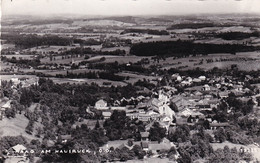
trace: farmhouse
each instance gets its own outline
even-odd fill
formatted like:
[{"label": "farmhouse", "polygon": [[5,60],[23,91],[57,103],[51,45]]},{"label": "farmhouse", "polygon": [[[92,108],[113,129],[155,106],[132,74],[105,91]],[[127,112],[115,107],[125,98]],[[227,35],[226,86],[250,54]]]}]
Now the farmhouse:
[{"label": "farmhouse", "polygon": [[67,143],[67,141],[72,139],[71,135],[62,135],[60,136],[61,142],[62,143]]},{"label": "farmhouse", "polygon": [[107,104],[107,102],[102,99],[100,100],[95,103],[95,108],[98,110],[107,110],[108,109]]},{"label": "farmhouse", "polygon": [[229,123],[210,123],[210,128],[211,130],[215,130],[222,127],[223,128],[225,128],[229,126]]},{"label": "farmhouse", "polygon": [[149,133],[150,132],[140,132],[142,141],[148,141]]},{"label": "farmhouse", "polygon": [[27,149],[24,145],[18,144],[12,147],[8,150],[8,155],[11,156],[22,157],[26,157],[28,153],[27,151],[26,153]]},{"label": "farmhouse", "polygon": [[106,119],[107,119],[111,117],[112,113],[109,111],[103,111],[102,114],[105,120]]}]

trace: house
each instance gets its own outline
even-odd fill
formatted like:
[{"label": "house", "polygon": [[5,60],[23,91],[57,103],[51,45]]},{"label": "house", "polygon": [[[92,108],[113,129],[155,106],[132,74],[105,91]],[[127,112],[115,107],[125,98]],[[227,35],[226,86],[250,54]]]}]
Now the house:
[{"label": "house", "polygon": [[183,86],[187,86],[191,85],[191,82],[187,81],[182,81],[181,84]]},{"label": "house", "polygon": [[141,95],[137,97],[136,100],[139,101],[143,101],[141,100],[145,99],[145,97]]},{"label": "house", "polygon": [[205,76],[201,76],[198,78],[202,81],[205,81],[206,79],[206,77]]},{"label": "house", "polygon": [[146,113],[149,115],[150,115],[152,120],[159,120],[160,118],[160,114],[157,112],[153,110],[150,110]]},{"label": "house", "polygon": [[212,99],[207,101],[211,108],[214,109],[212,108],[217,108],[217,107],[219,104],[219,100],[217,99]]},{"label": "house", "polygon": [[158,108],[159,106],[160,101],[156,98],[151,98],[147,103],[147,107],[150,108],[148,107],[153,107]]},{"label": "house", "polygon": [[213,96],[209,94],[205,94],[207,95],[204,95],[204,99],[209,100],[210,100],[214,97]]},{"label": "house", "polygon": [[192,78],[191,77],[187,77],[186,80],[187,81],[191,83],[192,82]]},{"label": "house", "polygon": [[211,90],[209,85],[207,84],[205,84],[202,88],[203,91],[210,91]]},{"label": "house", "polygon": [[141,142],[141,146],[144,151],[148,151],[149,150],[149,146],[148,142]]},{"label": "house", "polygon": [[15,85],[19,84],[20,80],[19,82],[18,76],[17,78],[15,74],[11,79],[11,80],[14,84]]},{"label": "house", "polygon": [[193,83],[200,83],[201,81],[201,79],[195,78],[193,79]]},{"label": "house", "polygon": [[189,97],[186,99],[190,102],[198,102],[201,98],[201,96],[194,95]]},{"label": "house", "polygon": [[226,127],[230,126],[229,123],[210,123],[210,128],[211,130],[215,130],[222,127],[222,128],[226,128]]},{"label": "house", "polygon": [[212,110],[211,106],[208,104],[199,104],[195,106],[197,107],[196,108],[199,110]]},{"label": "house", "polygon": [[106,119],[107,119],[111,117],[112,113],[109,111],[103,111],[102,114],[105,120]]},{"label": "house", "polygon": [[0,120],[2,120],[5,116],[5,112],[6,110],[11,108],[11,100],[7,101],[4,105],[1,106],[0,111]]},{"label": "house", "polygon": [[100,100],[95,103],[95,108],[98,110],[107,110],[108,109],[107,104],[107,102],[102,99]]},{"label": "house", "polygon": [[24,145],[18,144],[12,147],[8,150],[8,154],[6,155],[11,156],[22,157],[26,157],[28,153],[27,151],[26,153],[27,149]]},{"label": "house", "polygon": [[196,96],[202,96],[204,94],[202,93],[201,92],[197,90],[197,92],[196,90],[193,94]]},{"label": "house", "polygon": [[61,143],[67,143],[67,141],[72,139],[72,136],[70,135],[61,135],[60,138],[61,139]]},{"label": "house", "polygon": [[245,78],[245,80],[252,80],[254,78],[252,76],[248,75],[246,75]]},{"label": "house", "polygon": [[243,86],[241,85],[234,85],[233,88],[237,91],[242,91],[243,90]]},{"label": "house", "polygon": [[182,77],[178,74],[173,74],[172,77],[173,80],[181,81],[182,79]]},{"label": "house", "polygon": [[141,140],[144,141],[148,141],[149,133],[150,132],[140,132],[141,136]]},{"label": "house", "polygon": [[38,83],[39,78],[37,77],[33,78],[26,79],[26,80],[22,82],[22,87],[30,87],[32,85],[37,85]]},{"label": "house", "polygon": [[221,84],[217,84],[219,83],[215,84],[216,88],[219,88],[217,89],[221,88]]},{"label": "house", "polygon": [[167,93],[169,95],[175,94],[179,91],[174,87],[166,86],[163,86],[163,88]]},{"label": "house", "polygon": [[147,122],[151,120],[151,115],[145,114],[147,113],[143,114],[144,113],[139,113],[138,118],[138,119],[144,122]]},{"label": "house", "polygon": [[113,106],[109,108],[112,110],[117,110],[126,111],[126,107],[124,106],[125,107],[117,106]]},{"label": "house", "polygon": [[221,98],[227,98],[230,92],[229,91],[225,91],[223,92],[219,92],[220,99]]}]

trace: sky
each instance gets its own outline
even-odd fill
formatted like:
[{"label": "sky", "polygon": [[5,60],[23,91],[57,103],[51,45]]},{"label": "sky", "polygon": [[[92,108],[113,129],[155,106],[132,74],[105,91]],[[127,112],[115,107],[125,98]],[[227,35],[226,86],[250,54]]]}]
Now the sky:
[{"label": "sky", "polygon": [[220,13],[253,13],[260,14],[260,0],[1,0],[1,11],[2,15],[43,15],[64,14],[91,15],[136,15],[172,15],[195,14],[203,14],[207,13],[211,14]]}]

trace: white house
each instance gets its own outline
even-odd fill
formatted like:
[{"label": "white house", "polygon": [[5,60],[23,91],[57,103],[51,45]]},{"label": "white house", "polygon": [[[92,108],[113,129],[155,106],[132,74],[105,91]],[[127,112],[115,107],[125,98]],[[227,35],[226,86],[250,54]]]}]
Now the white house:
[{"label": "white house", "polygon": [[202,89],[202,90],[207,91],[211,90],[210,89],[210,86],[207,84],[205,84]]},{"label": "white house", "polygon": [[102,99],[100,100],[98,100],[95,104],[95,108],[98,110],[107,110],[108,109],[107,104],[107,102]]},{"label": "white house", "polygon": [[207,80],[206,79],[206,77],[204,76],[200,76],[199,79],[203,81]]}]

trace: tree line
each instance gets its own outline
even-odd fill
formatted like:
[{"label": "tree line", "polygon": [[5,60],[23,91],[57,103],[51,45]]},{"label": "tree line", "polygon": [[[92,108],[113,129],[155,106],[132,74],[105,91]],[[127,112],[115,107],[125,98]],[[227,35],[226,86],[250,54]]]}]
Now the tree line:
[{"label": "tree line", "polygon": [[237,44],[210,44],[194,43],[191,41],[184,41],[178,40],[176,41],[161,41],[155,42],[141,43],[133,44],[130,50],[130,54],[136,55],[139,56],[161,56],[166,55],[164,56],[180,57],[184,57],[192,55],[207,55],[213,53],[227,53],[236,54],[236,52],[239,52],[254,51],[260,48],[258,47],[249,46]]}]

